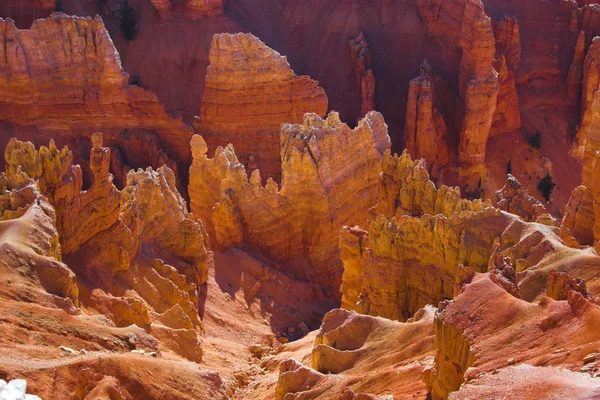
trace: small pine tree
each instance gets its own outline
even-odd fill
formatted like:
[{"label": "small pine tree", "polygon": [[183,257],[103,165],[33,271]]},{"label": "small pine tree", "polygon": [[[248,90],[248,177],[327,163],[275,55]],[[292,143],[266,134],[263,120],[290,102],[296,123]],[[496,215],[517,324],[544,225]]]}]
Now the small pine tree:
[{"label": "small pine tree", "polygon": [[129,6],[128,0],[125,0],[121,7],[120,12],[120,29],[123,35],[128,42],[134,39],[138,31],[137,28],[137,17],[133,8]]},{"label": "small pine tree", "polygon": [[64,12],[63,6],[62,4],[62,0],[57,0],[55,6],[55,12]]},{"label": "small pine tree", "polygon": [[538,182],[538,189],[542,194],[546,201],[549,201],[553,190],[556,185],[553,181],[552,177],[548,172],[547,175]]},{"label": "small pine tree", "polygon": [[541,132],[538,130],[536,130],[536,133],[535,133],[529,137],[528,141],[529,143],[533,148],[540,149],[541,145],[541,141],[542,137],[541,136]]},{"label": "small pine tree", "polygon": [[506,166],[507,171],[507,175],[510,174],[512,174],[512,167],[510,159],[507,164],[507,168]]}]

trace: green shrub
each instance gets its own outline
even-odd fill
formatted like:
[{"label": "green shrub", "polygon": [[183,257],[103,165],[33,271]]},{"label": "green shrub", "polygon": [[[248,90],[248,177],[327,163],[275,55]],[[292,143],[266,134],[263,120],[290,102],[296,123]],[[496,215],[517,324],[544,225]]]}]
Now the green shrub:
[{"label": "green shrub", "polygon": [[552,177],[548,172],[547,175],[538,182],[538,189],[542,194],[546,201],[549,201],[550,199],[551,194],[553,190],[556,185],[553,181]]},{"label": "green shrub", "polygon": [[528,141],[529,143],[533,148],[540,149],[541,145],[541,132],[538,130],[536,130],[536,133],[535,133],[528,138]]},{"label": "green shrub", "polygon": [[128,42],[134,39],[138,32],[137,27],[137,17],[133,8],[129,6],[128,0],[126,0],[122,3],[119,15],[120,13],[120,29],[124,37]]}]

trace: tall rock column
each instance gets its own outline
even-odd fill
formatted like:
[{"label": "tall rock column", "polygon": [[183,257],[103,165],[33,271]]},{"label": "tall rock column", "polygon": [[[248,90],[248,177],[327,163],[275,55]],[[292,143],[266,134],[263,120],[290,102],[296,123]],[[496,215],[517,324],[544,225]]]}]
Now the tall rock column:
[{"label": "tall rock column", "polygon": [[420,13],[430,34],[437,38],[447,54],[452,54],[460,57],[459,70],[459,98],[464,104],[464,115],[460,134],[459,153],[459,176],[462,185],[466,187],[467,192],[479,193],[486,178],[485,161],[486,142],[489,136],[496,107],[499,88],[498,75],[492,66],[495,53],[495,40],[490,18],[485,14],[484,7],[480,0],[419,0],[418,5]]},{"label": "tall rock column", "polygon": [[435,78],[428,61],[424,60],[421,66],[420,75],[410,81],[405,131],[405,146],[411,156],[415,158],[421,158],[426,161],[429,172],[433,179],[437,178],[439,169],[448,163],[448,153],[445,139],[447,130],[443,116],[435,105]]},{"label": "tall rock column", "polygon": [[360,118],[364,116],[370,111],[375,109],[375,76],[370,68],[371,64],[371,56],[369,47],[363,32],[360,32],[358,36],[350,40],[351,58],[354,66],[361,104]]},{"label": "tall rock column", "polygon": [[593,242],[597,250],[600,250],[600,174],[598,170],[600,166],[600,37],[595,37],[590,46],[583,64],[583,72],[581,102],[582,111],[581,124],[578,130],[576,140],[573,145],[572,154],[582,160],[583,164],[582,175],[582,185],[575,189],[568,204],[562,223],[581,244],[587,244]]}]

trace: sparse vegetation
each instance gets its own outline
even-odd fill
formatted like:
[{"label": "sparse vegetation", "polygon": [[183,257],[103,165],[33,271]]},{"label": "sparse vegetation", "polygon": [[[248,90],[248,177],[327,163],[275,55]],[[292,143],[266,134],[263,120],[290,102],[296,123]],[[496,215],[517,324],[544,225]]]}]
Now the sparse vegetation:
[{"label": "sparse vegetation", "polygon": [[120,15],[120,29],[125,39],[128,41],[134,40],[138,32],[137,27],[137,17],[133,8],[129,6],[128,0],[126,0],[121,4]]},{"label": "sparse vegetation", "polygon": [[137,75],[131,75],[130,80],[130,84],[133,85],[140,86],[140,77]]},{"label": "sparse vegetation", "polygon": [[541,132],[538,130],[536,130],[536,132],[528,138],[528,142],[532,147],[536,149],[540,149],[541,145],[541,141],[542,137],[541,136]]},{"label": "sparse vegetation", "polygon": [[556,185],[553,181],[552,177],[548,172],[545,177],[541,179],[538,183],[538,189],[542,194],[546,201],[549,201],[553,190]]}]

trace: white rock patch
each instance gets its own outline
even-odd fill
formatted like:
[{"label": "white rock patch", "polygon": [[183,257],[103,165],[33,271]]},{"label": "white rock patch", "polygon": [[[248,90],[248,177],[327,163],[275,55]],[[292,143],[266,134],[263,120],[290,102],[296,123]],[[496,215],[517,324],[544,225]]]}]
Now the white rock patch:
[{"label": "white rock patch", "polygon": [[14,379],[7,383],[5,380],[0,379],[0,400],[41,400],[41,398],[37,396],[29,394],[26,394],[26,390],[27,384],[25,380],[21,379]]}]

